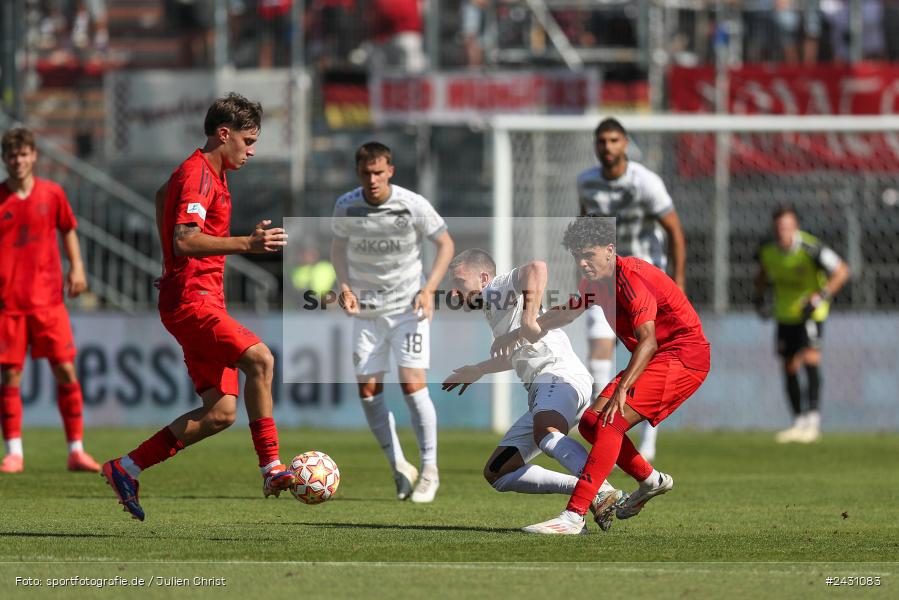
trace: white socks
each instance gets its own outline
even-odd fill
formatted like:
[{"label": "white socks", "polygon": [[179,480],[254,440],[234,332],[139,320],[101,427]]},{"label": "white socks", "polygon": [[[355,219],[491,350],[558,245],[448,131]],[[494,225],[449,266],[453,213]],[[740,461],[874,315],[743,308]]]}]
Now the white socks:
[{"label": "white socks", "polygon": [[545,454],[558,462],[567,470],[575,476],[579,476],[585,464],[588,457],[588,452],[581,444],[560,432],[554,431],[545,436],[539,443],[539,447]]},{"label": "white socks", "polygon": [[419,446],[422,468],[424,472],[430,465],[436,468],[437,456],[437,419],[436,412],[427,387],[410,394],[404,395],[410,414],[412,426]]},{"label": "white socks", "polygon": [[[557,431],[548,433],[540,442],[539,447],[544,453],[558,462],[576,477],[580,476],[589,454],[582,445],[568,436]],[[600,491],[608,491],[616,489],[605,480],[600,487]]]},{"label": "white socks", "polygon": [[135,464],[129,455],[124,455],[120,460],[120,464],[125,471],[132,477],[136,479],[138,478],[142,471],[142,469]]},{"label": "white socks", "polygon": [[388,410],[382,394],[378,394],[374,396],[361,398],[361,403],[370,428],[384,452],[392,468],[399,462],[406,462],[396,431],[394,415]]},{"label": "white socks", "polygon": [[814,411],[810,411],[804,415],[805,417],[805,428],[816,431],[820,431],[820,412],[816,410]]},{"label": "white socks", "polygon": [[590,359],[589,364],[590,373],[594,380],[594,398],[598,395],[611,380],[612,378],[613,361],[608,359]]},{"label": "white socks", "polygon": [[84,450],[82,440],[77,440],[75,441],[68,442],[68,449],[69,453],[80,452]]},{"label": "white socks", "polygon": [[14,455],[23,456],[23,450],[22,437],[16,438],[10,438],[4,442],[6,454],[10,454]]},{"label": "white socks", "polygon": [[652,426],[649,421],[644,421],[644,426],[643,424],[640,445],[638,450],[642,456],[643,455],[646,460],[651,462],[655,456],[656,448],[657,428]]},{"label": "white socks", "polygon": [[520,493],[539,494],[555,493],[569,495],[573,492],[578,480],[575,476],[552,471],[534,464],[526,464],[517,470],[502,476],[491,485],[498,491],[503,492],[515,491]]},{"label": "white socks", "polygon": [[653,469],[652,473],[645,479],[639,483],[641,487],[655,487],[658,483],[660,474],[657,470]]}]

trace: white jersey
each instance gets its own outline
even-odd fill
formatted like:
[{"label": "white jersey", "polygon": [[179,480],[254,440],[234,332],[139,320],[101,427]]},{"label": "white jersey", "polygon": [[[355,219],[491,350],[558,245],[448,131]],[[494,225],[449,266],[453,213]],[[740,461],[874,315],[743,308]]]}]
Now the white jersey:
[{"label": "white jersey", "polygon": [[[537,377],[544,374],[553,375],[570,384],[586,398],[590,396],[593,380],[586,368],[575,353],[566,334],[558,329],[552,329],[540,340],[533,344],[525,342],[516,347],[509,358],[516,373],[527,390]],[[509,273],[497,275],[482,291],[485,315],[495,338],[505,334],[520,326],[523,308],[523,298],[518,285],[518,269],[514,269]],[[541,307],[540,314],[546,311]]]},{"label": "white jersey", "polygon": [[347,251],[349,284],[359,300],[360,316],[368,318],[404,312],[409,309],[416,293],[425,281],[421,259],[421,244],[423,236],[434,240],[446,230],[446,223],[425,198],[409,190],[396,185],[391,185],[391,195],[383,204],[373,205],[366,201],[361,187],[344,194],[337,201],[332,218],[332,230],[335,237],[347,239]]},{"label": "white jersey", "polygon": [[628,161],[627,169],[622,176],[614,180],[606,180],[599,165],[582,172],[577,179],[578,198],[583,214],[591,216],[612,217],[617,218],[617,254],[638,257],[664,270],[667,265],[665,233],[658,220],[674,209],[674,204],[661,178],[655,173],[639,163]]}]

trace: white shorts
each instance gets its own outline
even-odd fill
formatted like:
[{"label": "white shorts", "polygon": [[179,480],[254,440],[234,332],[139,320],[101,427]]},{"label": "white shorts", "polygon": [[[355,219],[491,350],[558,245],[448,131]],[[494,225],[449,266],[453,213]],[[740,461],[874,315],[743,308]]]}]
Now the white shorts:
[{"label": "white shorts", "polygon": [[586,310],[587,324],[587,333],[588,339],[616,339],[616,334],[608,323],[601,307],[597,305],[592,305]]},{"label": "white shorts", "polygon": [[517,449],[526,463],[542,452],[534,438],[534,415],[540,412],[553,411],[562,415],[568,423],[570,429],[574,428],[588,404],[590,393],[579,392],[571,383],[563,381],[558,377],[550,375],[539,375],[530,388],[528,398],[529,410],[512,425],[498,444],[501,447],[513,447]]},{"label": "white shorts", "polygon": [[398,367],[428,369],[430,360],[430,322],[426,319],[419,321],[416,313],[410,309],[402,313],[371,318],[354,318],[354,343],[353,361],[356,376],[371,375],[386,372],[389,368],[389,357],[392,349]]}]

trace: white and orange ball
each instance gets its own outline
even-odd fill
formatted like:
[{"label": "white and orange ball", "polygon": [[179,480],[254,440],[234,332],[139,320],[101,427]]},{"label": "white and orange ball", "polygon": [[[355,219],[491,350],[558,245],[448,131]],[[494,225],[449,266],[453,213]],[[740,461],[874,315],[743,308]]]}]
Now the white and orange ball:
[{"label": "white and orange ball", "polygon": [[306,504],[318,504],[331,499],[339,486],[340,474],[338,467],[331,457],[320,451],[309,451],[293,458],[290,464],[291,469],[295,475],[295,483],[290,489],[296,499]]}]

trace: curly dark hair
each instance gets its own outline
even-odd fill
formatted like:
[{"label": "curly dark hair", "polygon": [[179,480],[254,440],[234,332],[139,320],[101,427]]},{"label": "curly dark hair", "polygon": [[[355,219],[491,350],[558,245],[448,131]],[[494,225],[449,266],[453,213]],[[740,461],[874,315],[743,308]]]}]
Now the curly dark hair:
[{"label": "curly dark hair", "polygon": [[583,216],[570,223],[563,237],[562,244],[571,254],[587,247],[600,246],[605,246],[616,243],[616,234],[615,219],[610,218]]}]

